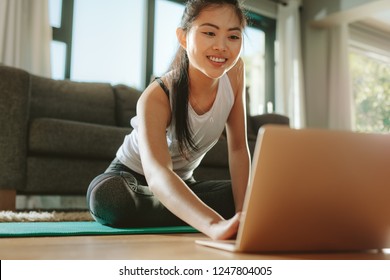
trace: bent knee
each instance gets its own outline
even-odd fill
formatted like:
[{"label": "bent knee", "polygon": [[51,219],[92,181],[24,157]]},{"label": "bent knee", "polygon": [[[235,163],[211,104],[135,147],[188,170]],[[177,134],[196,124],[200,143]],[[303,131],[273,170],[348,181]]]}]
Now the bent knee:
[{"label": "bent knee", "polygon": [[88,188],[87,197],[87,204],[94,219],[101,224],[117,227],[125,226],[129,219],[129,215],[135,212],[135,205],[131,192],[125,179],[121,175],[113,173],[105,173],[96,177],[91,183]]}]

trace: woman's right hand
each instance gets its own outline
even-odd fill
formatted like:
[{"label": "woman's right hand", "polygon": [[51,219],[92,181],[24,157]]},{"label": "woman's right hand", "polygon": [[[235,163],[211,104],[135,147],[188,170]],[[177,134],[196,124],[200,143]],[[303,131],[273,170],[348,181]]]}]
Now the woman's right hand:
[{"label": "woman's right hand", "polygon": [[211,225],[210,228],[210,232],[206,234],[211,238],[215,240],[223,240],[232,239],[236,236],[240,222],[241,216],[241,212],[238,212],[231,218],[227,220],[222,220],[218,222]]}]

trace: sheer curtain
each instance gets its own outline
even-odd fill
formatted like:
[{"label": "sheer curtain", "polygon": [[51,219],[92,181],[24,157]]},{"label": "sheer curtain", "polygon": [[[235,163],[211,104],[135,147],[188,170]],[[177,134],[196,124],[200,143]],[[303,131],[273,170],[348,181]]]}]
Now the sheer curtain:
[{"label": "sheer curtain", "polygon": [[352,93],[352,88],[349,64],[349,30],[347,22],[330,28],[329,33],[329,40],[330,44],[329,51],[328,94],[329,102],[328,122],[331,129],[352,130],[354,121],[353,118],[353,105],[354,103]]},{"label": "sheer curtain", "polygon": [[305,127],[305,108],[304,85],[302,64],[301,43],[300,17],[299,10],[302,0],[290,0],[286,6],[278,5],[277,18],[277,42],[276,51],[277,55],[276,84],[276,112],[286,115],[290,118],[290,123],[292,127],[297,128]]},{"label": "sheer curtain", "polygon": [[26,70],[34,74],[49,77],[51,76],[50,55],[50,46],[52,38],[52,33],[49,21],[49,15],[48,0],[0,0],[0,63],[10,66],[12,66]]}]

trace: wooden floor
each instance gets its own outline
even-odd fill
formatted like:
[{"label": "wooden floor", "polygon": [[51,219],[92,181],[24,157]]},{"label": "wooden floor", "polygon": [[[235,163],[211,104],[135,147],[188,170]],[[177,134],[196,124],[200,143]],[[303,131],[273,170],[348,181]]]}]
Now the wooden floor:
[{"label": "wooden floor", "polygon": [[128,259],[145,260],[151,259],[172,260],[182,259],[187,260],[206,260],[242,259],[275,260],[293,259],[316,260],[341,260],[345,259],[352,260],[390,260],[390,250],[379,251],[361,252],[321,253],[306,253],[300,254],[294,253],[272,254],[250,254],[232,253],[205,247],[195,244],[196,239],[205,238],[202,234],[155,234],[151,235],[131,235],[95,236],[51,237],[7,238],[0,238],[0,260],[80,260],[84,259],[93,260],[101,260],[105,259],[118,260]]}]

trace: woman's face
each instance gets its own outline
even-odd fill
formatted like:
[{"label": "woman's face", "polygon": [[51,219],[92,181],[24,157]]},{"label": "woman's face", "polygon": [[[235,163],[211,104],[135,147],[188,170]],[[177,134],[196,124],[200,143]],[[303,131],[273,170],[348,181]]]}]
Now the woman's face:
[{"label": "woman's face", "polygon": [[211,7],[204,10],[200,13],[197,19],[193,22],[191,27],[187,33],[180,29],[178,31],[178,35],[181,45],[186,49],[190,64],[190,70],[196,70],[201,72],[210,78],[216,79],[219,78],[231,69],[235,65],[239,58],[242,47],[242,28],[239,19],[235,13],[234,9],[228,5],[225,6]]}]

